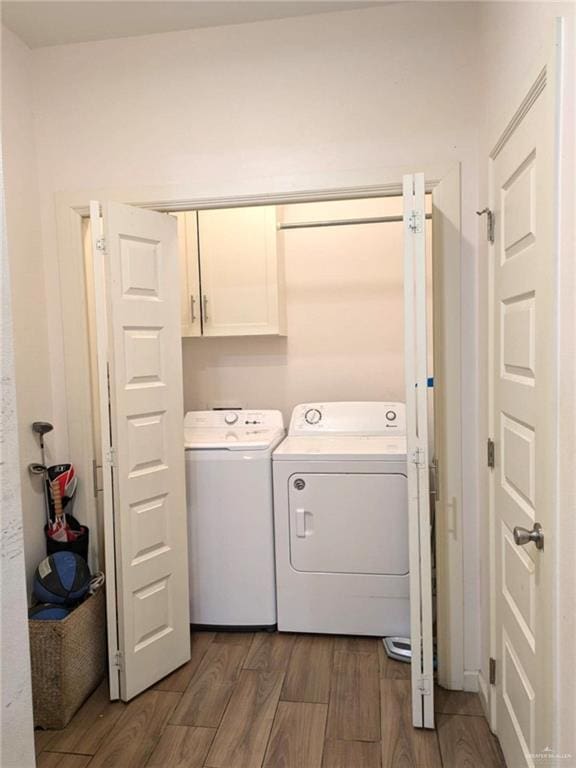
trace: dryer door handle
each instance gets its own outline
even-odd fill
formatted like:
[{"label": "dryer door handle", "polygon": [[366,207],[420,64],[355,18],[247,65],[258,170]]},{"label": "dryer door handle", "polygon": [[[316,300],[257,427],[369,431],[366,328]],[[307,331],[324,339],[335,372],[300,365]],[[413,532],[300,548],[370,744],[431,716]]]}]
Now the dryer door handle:
[{"label": "dryer door handle", "polygon": [[306,515],[307,511],[303,508],[297,508],[295,512],[296,530],[296,536],[302,538],[306,537],[307,533],[306,528]]}]

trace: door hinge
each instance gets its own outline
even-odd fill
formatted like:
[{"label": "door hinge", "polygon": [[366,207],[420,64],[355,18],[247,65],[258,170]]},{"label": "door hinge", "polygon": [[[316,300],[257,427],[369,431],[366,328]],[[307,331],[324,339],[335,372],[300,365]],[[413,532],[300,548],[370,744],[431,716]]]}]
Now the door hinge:
[{"label": "door hinge", "polygon": [[122,651],[117,650],[114,654],[112,666],[118,669],[123,669],[124,663],[124,657]]},{"label": "door hinge", "polygon": [[495,467],[495,444],[493,438],[488,438],[487,443],[487,465],[490,469]]},{"label": "door hinge", "polygon": [[487,238],[490,244],[494,244],[494,236],[495,216],[493,212],[487,206],[481,210],[476,212],[478,216],[486,215],[487,219]]},{"label": "door hinge", "polygon": [[96,249],[104,253],[106,252],[106,241],[105,237],[101,237],[96,240]]},{"label": "door hinge", "polygon": [[104,460],[107,465],[111,467],[116,467],[116,453],[114,448],[110,447],[105,450],[104,455]]},{"label": "door hinge", "polygon": [[489,658],[489,681],[490,685],[496,685],[496,660],[493,658]]},{"label": "door hinge", "polygon": [[423,232],[423,218],[421,210],[412,210],[408,216],[408,226],[411,231],[415,234],[419,234]]},{"label": "door hinge", "polygon": [[409,461],[414,464],[420,466],[424,463],[424,450],[421,448],[416,448],[409,451]]},{"label": "door hinge", "polygon": [[432,690],[432,686],[430,678],[428,676],[424,676],[419,678],[416,685],[418,692],[422,695],[431,695]]}]

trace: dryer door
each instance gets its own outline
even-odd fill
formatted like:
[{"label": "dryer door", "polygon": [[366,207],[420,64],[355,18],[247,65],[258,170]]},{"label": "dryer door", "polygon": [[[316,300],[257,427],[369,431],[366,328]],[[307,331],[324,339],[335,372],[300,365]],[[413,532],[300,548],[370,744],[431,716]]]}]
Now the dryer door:
[{"label": "dryer door", "polygon": [[296,570],[306,572],[364,574],[405,575],[409,569],[407,499],[407,480],[404,474],[317,474],[299,473],[291,476],[289,483],[290,527],[290,547],[291,565]]}]

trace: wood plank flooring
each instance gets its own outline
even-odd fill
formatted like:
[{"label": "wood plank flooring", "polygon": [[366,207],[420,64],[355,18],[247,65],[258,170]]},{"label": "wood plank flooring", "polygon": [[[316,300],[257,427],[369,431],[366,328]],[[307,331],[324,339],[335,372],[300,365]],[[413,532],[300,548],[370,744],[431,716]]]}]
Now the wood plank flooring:
[{"label": "wood plank flooring", "polygon": [[192,660],[128,704],[109,701],[105,682],[96,690],[63,731],[35,732],[39,768],[501,768],[505,766],[497,739],[489,732],[477,695],[436,689],[437,731],[419,731],[411,726],[409,665],[388,660],[379,639],[264,633],[223,633],[205,632],[192,635]]},{"label": "wood plank flooring", "polygon": [[280,766],[305,766],[309,768],[321,768],[328,706],[323,704],[300,702],[285,702],[279,701],[278,707],[265,758],[264,768],[276,768]]},{"label": "wood plank flooring", "polygon": [[327,636],[301,635],[296,638],[287,670],[281,698],[287,701],[299,701],[311,703],[328,703],[329,699],[333,661],[334,638]]},{"label": "wood plank flooring", "polygon": [[360,741],[375,742],[381,740],[379,669],[377,651],[375,647],[372,653],[341,651],[335,651],[332,673],[332,693],[330,700],[327,730],[327,738],[333,740]]}]

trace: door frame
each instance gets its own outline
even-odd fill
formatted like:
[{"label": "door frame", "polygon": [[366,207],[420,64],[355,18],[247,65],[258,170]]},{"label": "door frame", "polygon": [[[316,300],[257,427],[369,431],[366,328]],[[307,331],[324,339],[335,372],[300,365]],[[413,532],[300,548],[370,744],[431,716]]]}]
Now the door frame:
[{"label": "door frame", "polygon": [[[239,195],[234,193],[234,183],[223,183],[206,192],[195,189],[193,185],[115,189],[89,189],[74,193],[56,193],[55,200],[58,248],[57,253],[60,289],[69,454],[81,477],[92,478],[94,451],[89,351],[86,342],[88,331],[86,318],[82,220],[89,216],[89,200],[108,200],[160,211],[178,211],[261,205],[273,205],[402,195],[402,177],[415,171],[424,172],[426,180],[425,191],[430,194],[442,180],[456,172],[460,179],[460,163],[453,164],[366,170],[318,177],[274,178],[252,181],[253,194]],[[438,659],[438,681],[447,688],[477,690],[477,670],[464,670],[464,654],[452,654],[447,649],[464,646],[466,642],[463,605],[463,573],[456,574],[440,562],[436,563],[438,615],[445,617],[446,623],[439,638]],[[453,535],[455,520],[437,519],[436,536],[441,538],[439,550],[451,552],[450,562],[464,563],[463,542],[462,493],[459,484],[462,468],[460,463],[454,485],[460,488],[460,498],[456,498],[458,538]],[[88,480],[79,486],[78,512],[95,534],[100,528],[97,518],[96,501],[92,483]],[[445,270],[460,273],[462,248],[461,224],[458,236],[446,244]],[[448,366],[450,391],[460,393],[464,376],[461,366],[461,348],[453,349],[453,361]],[[463,403],[460,397],[458,413],[450,434],[444,437],[454,442],[456,450],[461,457]],[[102,550],[96,534],[91,540],[89,557],[93,566],[97,568]],[[463,314],[461,285],[458,281],[458,296],[453,297],[461,327]],[[461,223],[461,188],[450,219]]]},{"label": "door frame", "polygon": [[[493,163],[538,97],[548,98],[548,107],[554,110],[555,133],[553,155],[555,165],[554,193],[557,210],[551,247],[557,265],[556,284],[556,327],[558,332],[560,313],[559,291],[560,241],[560,222],[561,178],[560,171],[562,95],[563,19],[556,18],[552,39],[544,64],[540,62],[532,71],[524,89],[517,92],[524,95],[510,118],[509,114],[497,124],[498,130],[492,132],[491,150],[488,155],[488,208],[494,210],[493,185]],[[497,587],[496,580],[496,546],[495,473],[484,467],[487,477],[488,525],[488,593],[489,649],[491,659],[497,659],[498,640],[496,622]],[[494,374],[496,362],[494,358],[494,261],[497,255],[492,244],[487,244],[487,301],[484,325],[486,334],[487,366],[487,435],[493,439],[496,434],[496,415],[494,411]],[[497,691],[495,685],[491,685],[482,673],[483,663],[479,679],[480,689],[491,730],[498,735]],[[552,636],[551,648],[557,647],[560,633],[558,603],[558,593],[562,586],[557,561],[551,566],[556,578],[552,625],[550,629]],[[551,512],[553,537],[557,542],[560,520],[558,477]],[[559,663],[550,663],[554,691],[560,691],[562,676]],[[560,364],[556,371],[556,390],[560,387]],[[557,434],[560,414],[558,407],[555,414]],[[552,557],[554,549],[549,548],[547,557]],[[557,347],[556,358],[559,364]]]}]

